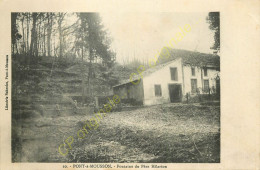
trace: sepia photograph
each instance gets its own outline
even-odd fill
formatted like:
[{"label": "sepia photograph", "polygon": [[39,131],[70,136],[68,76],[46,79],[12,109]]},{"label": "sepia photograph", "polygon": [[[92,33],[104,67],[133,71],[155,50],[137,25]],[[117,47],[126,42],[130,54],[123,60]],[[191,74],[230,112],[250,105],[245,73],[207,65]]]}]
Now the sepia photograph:
[{"label": "sepia photograph", "polygon": [[186,1],[170,0],[111,0],[65,0],[35,0],[2,0],[0,4],[0,69],[0,109],[0,170],[63,170],[98,169],[102,170],[115,169],[143,169],[160,170],[165,169],[188,170],[235,169],[257,170],[260,166],[260,111],[260,59],[259,51],[260,39],[260,0],[229,0],[190,0]]},{"label": "sepia photograph", "polygon": [[221,140],[220,127],[221,108],[220,91],[221,72],[220,65],[220,12],[188,12],[184,13],[174,12],[138,12],[113,13],[79,12],[11,12],[11,19],[11,106],[11,155],[13,163],[25,162],[52,163],[58,162],[77,163],[220,163]]}]

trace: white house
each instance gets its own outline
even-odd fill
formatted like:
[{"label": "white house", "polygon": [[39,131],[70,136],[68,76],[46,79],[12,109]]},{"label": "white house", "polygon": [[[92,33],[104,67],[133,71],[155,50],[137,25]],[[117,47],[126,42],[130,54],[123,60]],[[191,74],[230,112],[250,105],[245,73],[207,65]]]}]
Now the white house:
[{"label": "white house", "polygon": [[219,75],[220,71],[219,62],[219,56],[211,54],[205,54],[196,52],[192,52],[183,50],[178,50],[167,48],[170,56],[168,57],[166,61],[160,61],[160,56],[156,66],[152,68],[147,69],[142,73],[142,77],[138,76],[131,77],[131,79],[123,81],[123,82],[113,87],[114,94],[118,94],[121,98],[126,99],[145,105],[150,105],[174,102],[180,102],[185,99],[185,95],[194,96],[198,94],[209,93],[216,93],[219,88]]}]

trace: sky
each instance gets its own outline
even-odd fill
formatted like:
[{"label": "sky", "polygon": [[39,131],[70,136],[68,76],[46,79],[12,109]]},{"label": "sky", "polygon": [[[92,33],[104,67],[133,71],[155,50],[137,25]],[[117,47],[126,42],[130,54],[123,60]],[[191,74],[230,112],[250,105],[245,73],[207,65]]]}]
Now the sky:
[{"label": "sky", "polygon": [[165,46],[169,46],[168,43],[172,38],[176,38],[176,34],[178,34],[188,23],[191,27],[191,30],[184,36],[174,48],[178,49],[182,49],[207,53],[211,53],[213,52],[210,48],[214,42],[214,32],[209,29],[209,25],[206,21],[207,13],[135,13],[119,13],[116,12],[112,13],[100,13],[105,28],[108,32],[113,41],[111,46],[113,50],[117,53],[117,61],[121,63],[125,60],[129,59],[138,58],[142,61],[147,59],[152,58]]}]

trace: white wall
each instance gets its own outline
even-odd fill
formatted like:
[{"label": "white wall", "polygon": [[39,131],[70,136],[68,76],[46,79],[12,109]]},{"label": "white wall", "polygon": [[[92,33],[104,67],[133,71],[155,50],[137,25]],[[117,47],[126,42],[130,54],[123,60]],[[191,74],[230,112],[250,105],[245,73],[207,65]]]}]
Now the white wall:
[{"label": "white wall", "polygon": [[[219,71],[215,70],[217,69],[209,68],[207,69],[208,75],[209,76],[204,76],[204,72],[202,68],[202,73],[201,72],[201,68],[197,67],[193,67],[195,68],[195,76],[192,76],[191,67],[189,66],[183,66],[184,74],[184,94],[189,93],[191,93],[191,79],[197,79],[197,86],[198,88],[202,88],[203,87],[202,83],[202,79],[203,79],[204,80],[209,80],[209,87],[215,86],[216,88],[216,83],[215,79],[219,72]],[[202,75],[202,77],[201,79],[201,75]]]},{"label": "white wall", "polygon": [[[219,72],[215,69],[211,68],[207,68],[208,76],[206,76],[205,78],[203,68],[202,71],[202,75],[201,72],[201,68],[197,67],[195,67],[195,76],[192,76],[191,67],[189,66],[182,66],[182,61],[179,57],[179,59],[175,60],[171,63],[149,75],[145,76],[144,76],[143,80],[144,94],[144,105],[152,105],[156,104],[169,103],[170,101],[169,90],[168,85],[171,84],[180,84],[182,87],[182,94],[184,98],[186,93],[191,93],[191,79],[197,79],[197,87],[202,89],[203,85],[201,80],[209,80],[209,87],[215,86],[216,88],[216,83],[215,79]],[[171,67],[176,67],[178,72],[178,81],[175,81],[171,80],[170,66]],[[155,96],[155,92],[154,85],[155,85],[157,84],[161,85],[162,95],[163,96]],[[183,82],[183,78],[184,76],[184,80]]]},{"label": "white wall", "polygon": [[[144,105],[151,105],[155,104],[168,103],[170,102],[169,93],[168,84],[173,84],[175,83],[182,84],[182,68],[181,59],[178,59],[149,75],[145,76],[144,76],[143,80],[144,94]],[[171,80],[170,67],[175,67],[177,68],[178,76],[178,81],[175,81]],[[155,84],[160,84],[161,86],[162,92],[162,96],[155,96],[155,92],[154,87]]]},{"label": "white wall", "polygon": [[187,93],[191,93],[191,79],[197,79],[197,86],[198,88],[202,87],[201,78],[201,69],[198,67],[194,67],[195,69],[195,76],[192,76],[192,74],[191,67],[189,66],[183,66],[184,78],[184,96]]},{"label": "white wall", "polygon": [[209,86],[211,89],[213,85],[216,89],[216,78],[219,73],[220,72],[214,69],[209,69],[208,67],[208,76],[207,77],[203,77],[203,79],[208,79],[209,81]]}]

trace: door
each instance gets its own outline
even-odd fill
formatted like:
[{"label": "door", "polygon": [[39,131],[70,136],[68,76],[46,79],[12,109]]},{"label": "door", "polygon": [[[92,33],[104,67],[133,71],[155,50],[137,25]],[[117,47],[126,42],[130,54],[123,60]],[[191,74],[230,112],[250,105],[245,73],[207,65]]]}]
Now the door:
[{"label": "door", "polygon": [[169,84],[169,90],[170,102],[181,102],[182,94],[182,92],[181,85],[177,84]]}]

